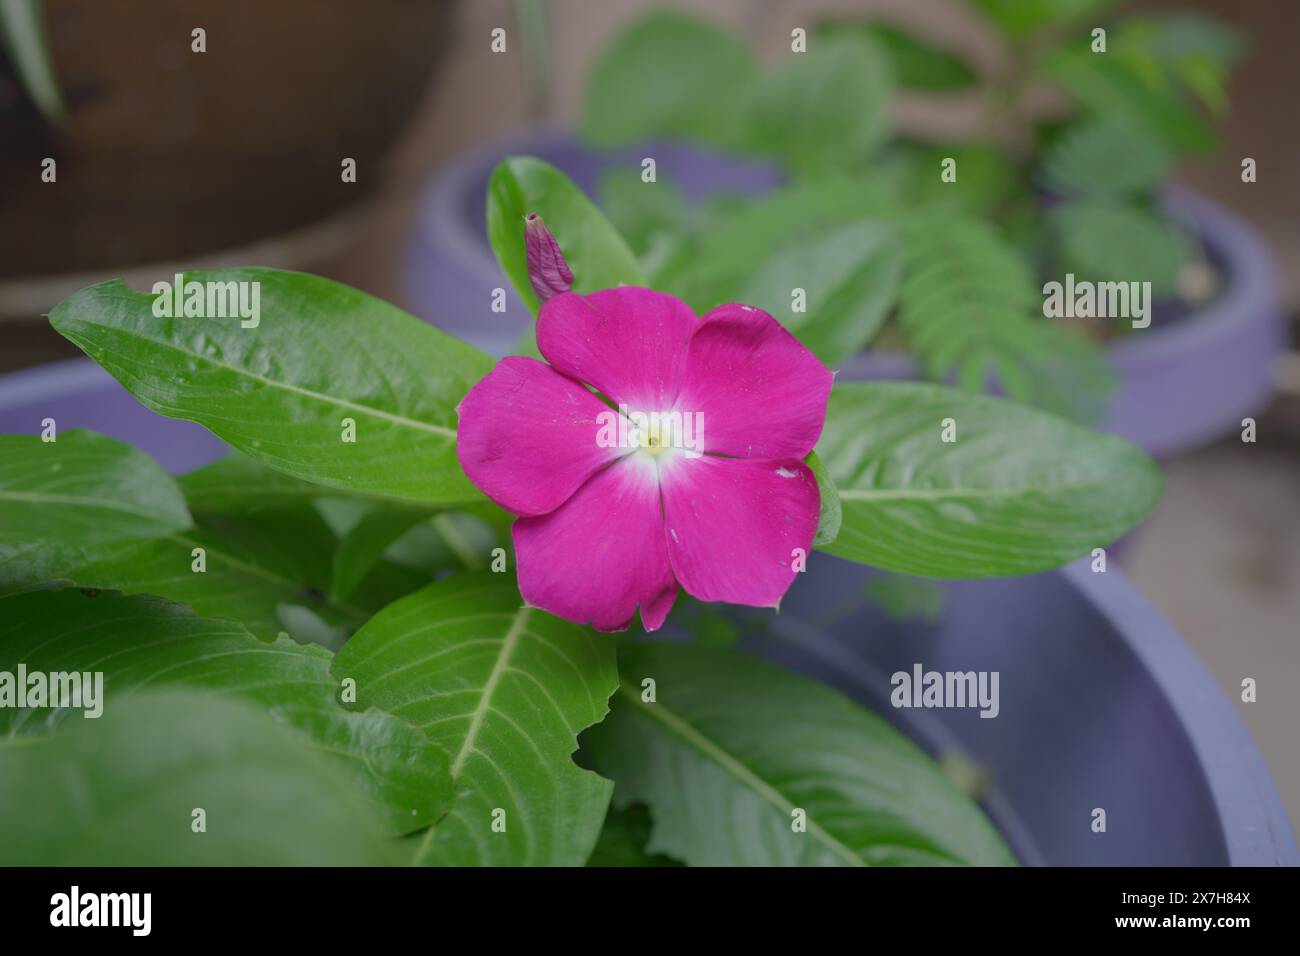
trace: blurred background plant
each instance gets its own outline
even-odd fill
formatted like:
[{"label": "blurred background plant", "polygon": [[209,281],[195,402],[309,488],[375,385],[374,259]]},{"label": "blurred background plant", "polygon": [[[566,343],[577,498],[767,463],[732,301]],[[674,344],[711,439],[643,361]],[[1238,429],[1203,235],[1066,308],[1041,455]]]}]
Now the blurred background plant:
[{"label": "blurred background plant", "polygon": [[[1215,130],[1203,113],[1225,111],[1227,70],[1241,52],[1237,34],[1207,18],[1188,14],[1128,16],[1099,36],[1086,28],[1115,4],[1108,0],[1024,5],[971,0],[998,30],[1005,65],[981,77],[975,66],[899,28],[862,18],[821,18],[791,32],[793,49],[817,48],[817,57],[788,57],[776,68],[763,70],[745,40],[707,21],[676,12],[651,12],[608,45],[590,74],[579,130],[590,145],[609,148],[679,139],[779,163],[786,185],[764,197],[720,195],[701,207],[688,205],[670,181],[645,191],[637,168],[608,170],[600,189],[604,206],[644,260],[654,285],[676,292],[701,311],[731,298],[754,302],[802,333],[826,362],[837,365],[864,347],[906,347],[931,378],[953,377],[974,390],[995,378],[1011,396],[1090,419],[1097,416],[1112,378],[1098,349],[1071,333],[1114,334],[1129,324],[1082,322],[1069,331],[1042,318],[1038,278],[1073,272],[1080,281],[1148,280],[1159,299],[1180,299],[1174,312],[1184,314],[1211,295],[1215,281],[1195,238],[1161,212],[1156,195],[1178,154],[1213,146]],[[977,135],[927,143],[890,129],[895,90],[978,91],[986,115]],[[801,313],[791,307],[791,287],[814,285],[829,304]],[[1068,94],[1048,112],[1036,109],[1032,90],[1051,84]]]}]

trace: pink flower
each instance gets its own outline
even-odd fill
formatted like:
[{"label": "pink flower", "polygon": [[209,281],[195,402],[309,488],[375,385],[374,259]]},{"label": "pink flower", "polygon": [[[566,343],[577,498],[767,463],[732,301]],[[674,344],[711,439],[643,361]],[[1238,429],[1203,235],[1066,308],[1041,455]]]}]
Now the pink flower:
[{"label": "pink flower", "polygon": [[743,305],[722,305],[698,320],[688,306],[670,295],[636,287],[619,287],[583,296],[565,291],[547,300],[538,314],[536,339],[548,363],[525,357],[506,357],[461,401],[457,451],[463,470],[492,500],[518,516],[513,526],[520,590],[527,603],[569,620],[609,631],[627,628],[638,607],[646,630],[661,627],[680,587],[701,600],[776,607],[794,579],[797,548],[808,554],[819,519],[819,493],[814,475],[802,460],[814,447],[823,425],[833,374],[769,314]]}]

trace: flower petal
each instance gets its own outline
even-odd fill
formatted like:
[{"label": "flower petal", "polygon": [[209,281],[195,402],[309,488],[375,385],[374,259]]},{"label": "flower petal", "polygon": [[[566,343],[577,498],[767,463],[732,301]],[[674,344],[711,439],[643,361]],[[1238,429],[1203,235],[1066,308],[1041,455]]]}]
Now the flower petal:
[{"label": "flower petal", "polygon": [[547,301],[538,312],[537,329],[538,348],[556,370],[593,386],[614,401],[644,412],[669,410],[681,386],[687,344],[698,323],[689,306],[673,296],[638,287],[622,286],[586,295],[561,294]]},{"label": "flower petal", "polygon": [[703,317],[688,347],[684,384],[676,402],[677,410],[701,414],[703,447],[706,452],[748,458],[802,458],[813,449],[821,433],[834,374],[770,314],[747,306],[730,304],[717,307]]},{"label": "flower petal", "polygon": [[626,453],[626,449],[603,447],[597,442],[602,413],[616,414],[583,386],[559,374],[541,361],[525,357],[506,357],[470,391],[458,406],[457,456],[469,479],[494,501],[515,514],[530,515],[550,512],[567,500],[587,478],[605,464]]},{"label": "flower petal", "polygon": [[637,457],[625,459],[596,474],[566,502],[550,514],[518,519],[513,526],[520,591],[527,603],[561,617],[605,631],[626,629],[640,603],[642,622],[647,631],[661,626],[674,602],[677,587],[669,565],[657,476],[652,463]]},{"label": "flower petal", "polygon": [[766,607],[777,606],[797,574],[792,565],[796,547],[809,555],[819,518],[819,494],[816,480],[809,466],[797,459],[761,460],[704,456],[693,459],[678,457],[664,469],[661,483],[668,535],[667,546],[673,572],[683,588],[696,599]]}]

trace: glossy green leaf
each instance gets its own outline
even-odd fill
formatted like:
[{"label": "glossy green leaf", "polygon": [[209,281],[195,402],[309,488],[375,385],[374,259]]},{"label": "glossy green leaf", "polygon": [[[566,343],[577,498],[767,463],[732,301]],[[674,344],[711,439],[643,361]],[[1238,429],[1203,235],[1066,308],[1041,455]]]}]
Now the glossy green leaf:
[{"label": "glossy green leaf", "polygon": [[43,581],[77,560],[86,548],[156,538],[186,529],[192,521],[175,481],[145,453],[108,437],[74,429],[47,443],[35,436],[0,435],[0,592]]},{"label": "glossy green leaf", "polygon": [[889,105],[893,84],[887,56],[868,36],[834,36],[812,42],[806,53],[789,54],[776,69],[762,77],[753,90],[749,112],[749,148],[780,158],[790,169],[802,174],[815,174],[860,164],[867,160],[888,135],[890,126]]},{"label": "glossy green leaf", "polygon": [[578,732],[602,719],[617,681],[613,638],[522,606],[510,576],[489,574],[452,576],[403,599],[378,614],[347,643],[334,661],[334,677],[356,679],[359,705],[379,707],[419,727],[452,756],[451,773],[458,794],[454,806],[413,848],[416,863],[444,865],[581,865],[587,860],[604,820],[612,784],[572,762]]},{"label": "glossy green leaf", "polygon": [[[1008,401],[927,384],[862,382],[837,384],[831,395],[826,425],[816,451],[839,489],[844,518],[838,538],[826,550],[841,557],[904,573],[944,579],[1023,575],[1046,570],[1110,544],[1137,525],[1156,503],[1162,487],[1161,473],[1144,452],[1127,442]],[[952,419],[956,441],[944,442],[945,419]]]},{"label": "glossy green leaf", "polygon": [[509,157],[496,166],[489,180],[486,212],[488,237],[498,262],[521,299],[535,315],[540,304],[529,280],[524,239],[525,216],[534,213],[539,214],[556,239],[574,276],[573,292],[589,293],[623,284],[642,286],[647,285],[635,256],[593,202],[565,174],[548,163],[528,156]]},{"label": "glossy green leaf", "polygon": [[[487,356],[384,302],[352,288],[311,275],[267,269],[234,269],[187,272],[184,282],[259,283],[260,323],[246,329],[239,318],[158,317],[154,315],[155,294],[134,292],[118,279],[87,287],[56,306],[49,316],[54,327],[107,369],[146,406],[167,416],[198,421],[236,448],[289,475],[333,488],[439,503],[482,500],[461,471],[455,456],[456,405],[493,364]],[[355,442],[344,441],[344,421],[355,422]]]},{"label": "glossy green leaf", "polygon": [[[171,690],[143,694],[111,704],[101,719],[76,723],[65,731],[35,740],[0,739],[0,864],[12,866],[305,866],[384,865],[394,863],[394,849],[371,807],[337,764],[250,704],[192,691]],[[196,832],[198,810],[202,810],[203,832]]]},{"label": "glossy green leaf", "polygon": [[864,349],[879,330],[894,305],[902,275],[903,251],[897,231],[887,222],[864,220],[836,227],[817,239],[786,244],[767,260],[737,289],[736,300],[769,311],[827,365],[834,367]]},{"label": "glossy green leaf", "polygon": [[580,127],[584,139],[596,146],[628,145],[656,138],[676,138],[733,147],[742,136],[740,104],[757,77],[757,67],[746,44],[718,26],[675,12],[660,10],[638,20],[605,49],[590,75]]},{"label": "glossy green leaf", "polygon": [[[198,617],[186,607],[149,597],[125,597],[118,594],[60,590],[17,595],[0,601],[0,672],[16,673],[20,664],[30,673],[103,673],[103,694],[98,706],[110,716],[134,693],[164,685],[181,685],[251,700],[283,724],[301,732],[313,745],[338,763],[360,792],[367,794],[391,833],[402,834],[425,828],[451,805],[451,788],[447,755],[413,727],[378,710],[350,711],[339,702],[343,689],[330,675],[331,654],[319,647],[298,644],[283,636],[271,642],[258,640],[238,624]],[[69,721],[93,723],[104,718],[85,718],[79,710],[0,707],[0,742],[6,737],[40,735]]]},{"label": "glossy green leaf", "polygon": [[[922,752],[882,720],[827,687],[738,653],[650,643],[621,650],[621,683],[608,719],[583,735],[582,759],[616,781],[615,805],[647,804],[654,824],[647,850],[700,866],[769,865],[896,865],[955,864],[1002,865],[1014,862],[1003,841],[975,805],[954,788]],[[655,680],[654,702],[643,697],[642,680]],[[803,810],[805,829],[797,829],[798,810]]]}]

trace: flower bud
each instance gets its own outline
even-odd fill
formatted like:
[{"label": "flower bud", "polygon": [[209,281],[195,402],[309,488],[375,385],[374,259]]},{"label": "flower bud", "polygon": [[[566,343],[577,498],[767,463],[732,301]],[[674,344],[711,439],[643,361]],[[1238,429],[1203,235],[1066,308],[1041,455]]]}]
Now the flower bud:
[{"label": "flower bud", "polygon": [[567,265],[557,242],[539,215],[531,213],[526,217],[525,232],[526,257],[530,282],[540,302],[544,303],[554,296],[571,290],[574,277]]}]

